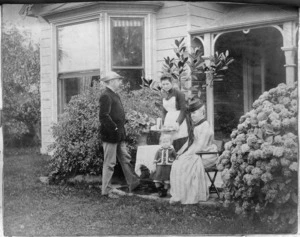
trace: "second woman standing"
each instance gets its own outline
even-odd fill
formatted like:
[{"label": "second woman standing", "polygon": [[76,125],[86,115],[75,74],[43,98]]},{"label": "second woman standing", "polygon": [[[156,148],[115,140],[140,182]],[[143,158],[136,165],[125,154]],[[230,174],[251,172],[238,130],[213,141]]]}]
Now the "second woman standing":
[{"label": "second woman standing", "polygon": [[171,133],[173,142],[174,150],[178,151],[188,139],[189,129],[189,118],[187,114],[187,108],[185,99],[185,95],[180,91],[174,88],[171,77],[167,76],[163,76],[160,78],[164,97],[162,101],[163,106],[163,110],[162,119],[164,127],[170,127],[174,128],[174,132]]}]

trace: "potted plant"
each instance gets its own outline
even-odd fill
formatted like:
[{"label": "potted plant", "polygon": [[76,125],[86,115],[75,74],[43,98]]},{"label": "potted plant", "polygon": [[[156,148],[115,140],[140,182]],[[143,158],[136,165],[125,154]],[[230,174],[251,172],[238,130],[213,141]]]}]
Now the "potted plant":
[{"label": "potted plant", "polygon": [[145,113],[138,112],[134,110],[130,110],[127,114],[127,118],[128,124],[127,128],[129,129],[128,133],[137,135],[137,144],[140,145],[146,145],[147,143],[147,137],[150,131],[150,127],[155,124],[155,119],[149,116]]}]

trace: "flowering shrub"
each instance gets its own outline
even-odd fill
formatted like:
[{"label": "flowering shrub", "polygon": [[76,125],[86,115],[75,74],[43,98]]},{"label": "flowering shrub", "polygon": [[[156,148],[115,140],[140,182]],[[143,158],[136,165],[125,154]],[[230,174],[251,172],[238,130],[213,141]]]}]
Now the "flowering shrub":
[{"label": "flowering shrub", "polygon": [[258,212],[261,218],[278,223],[277,228],[287,223],[292,224],[296,223],[297,217],[297,198],[298,161],[297,156],[298,148],[297,125],[297,83],[293,86],[288,86],[284,84],[280,84],[275,88],[263,93],[253,104],[253,109],[241,117],[238,126],[231,134],[231,140],[225,144],[225,150],[219,158],[217,166],[222,175],[224,190],[224,206],[234,206],[237,214],[241,214],[248,216]]}]

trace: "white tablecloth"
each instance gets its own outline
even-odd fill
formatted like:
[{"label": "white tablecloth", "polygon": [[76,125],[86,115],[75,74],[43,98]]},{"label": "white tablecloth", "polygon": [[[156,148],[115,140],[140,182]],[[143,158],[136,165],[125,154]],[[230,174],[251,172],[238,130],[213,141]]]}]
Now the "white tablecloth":
[{"label": "white tablecloth", "polygon": [[136,158],[135,171],[138,176],[142,175],[141,174],[141,172],[140,167],[143,165],[147,167],[150,170],[155,167],[155,164],[153,164],[153,161],[156,153],[160,147],[160,145],[146,145],[144,146],[138,146]]}]

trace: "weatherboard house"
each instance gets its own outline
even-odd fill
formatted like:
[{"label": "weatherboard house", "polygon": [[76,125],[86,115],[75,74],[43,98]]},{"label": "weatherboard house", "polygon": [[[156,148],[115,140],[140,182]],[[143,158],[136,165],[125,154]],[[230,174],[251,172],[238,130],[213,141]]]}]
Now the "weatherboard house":
[{"label": "weatherboard house", "polygon": [[250,110],[252,103],[259,95],[280,83],[292,84],[296,80],[296,59],[299,15],[297,7],[274,5],[260,5],[228,3],[169,1],[96,1],[92,2],[82,2],[47,4],[31,4],[23,5],[20,14],[39,18],[42,23],[42,33],[40,45],[41,73],[41,119],[42,141],[41,152],[46,154],[48,145],[53,142],[50,128],[58,119],[64,108],[72,96],[81,93],[89,84],[92,79],[98,77],[108,71],[112,70],[130,78],[137,78],[132,82],[134,87],[139,84],[142,74],[147,78],[159,79],[161,69],[164,62],[164,57],[175,57],[174,49],[174,40],[184,37],[187,47],[201,47],[205,57],[228,50],[235,61],[230,66],[223,81],[215,83],[213,87],[207,87],[206,95],[208,120],[214,127],[216,136],[224,136],[224,131],[233,124],[241,115]]}]

